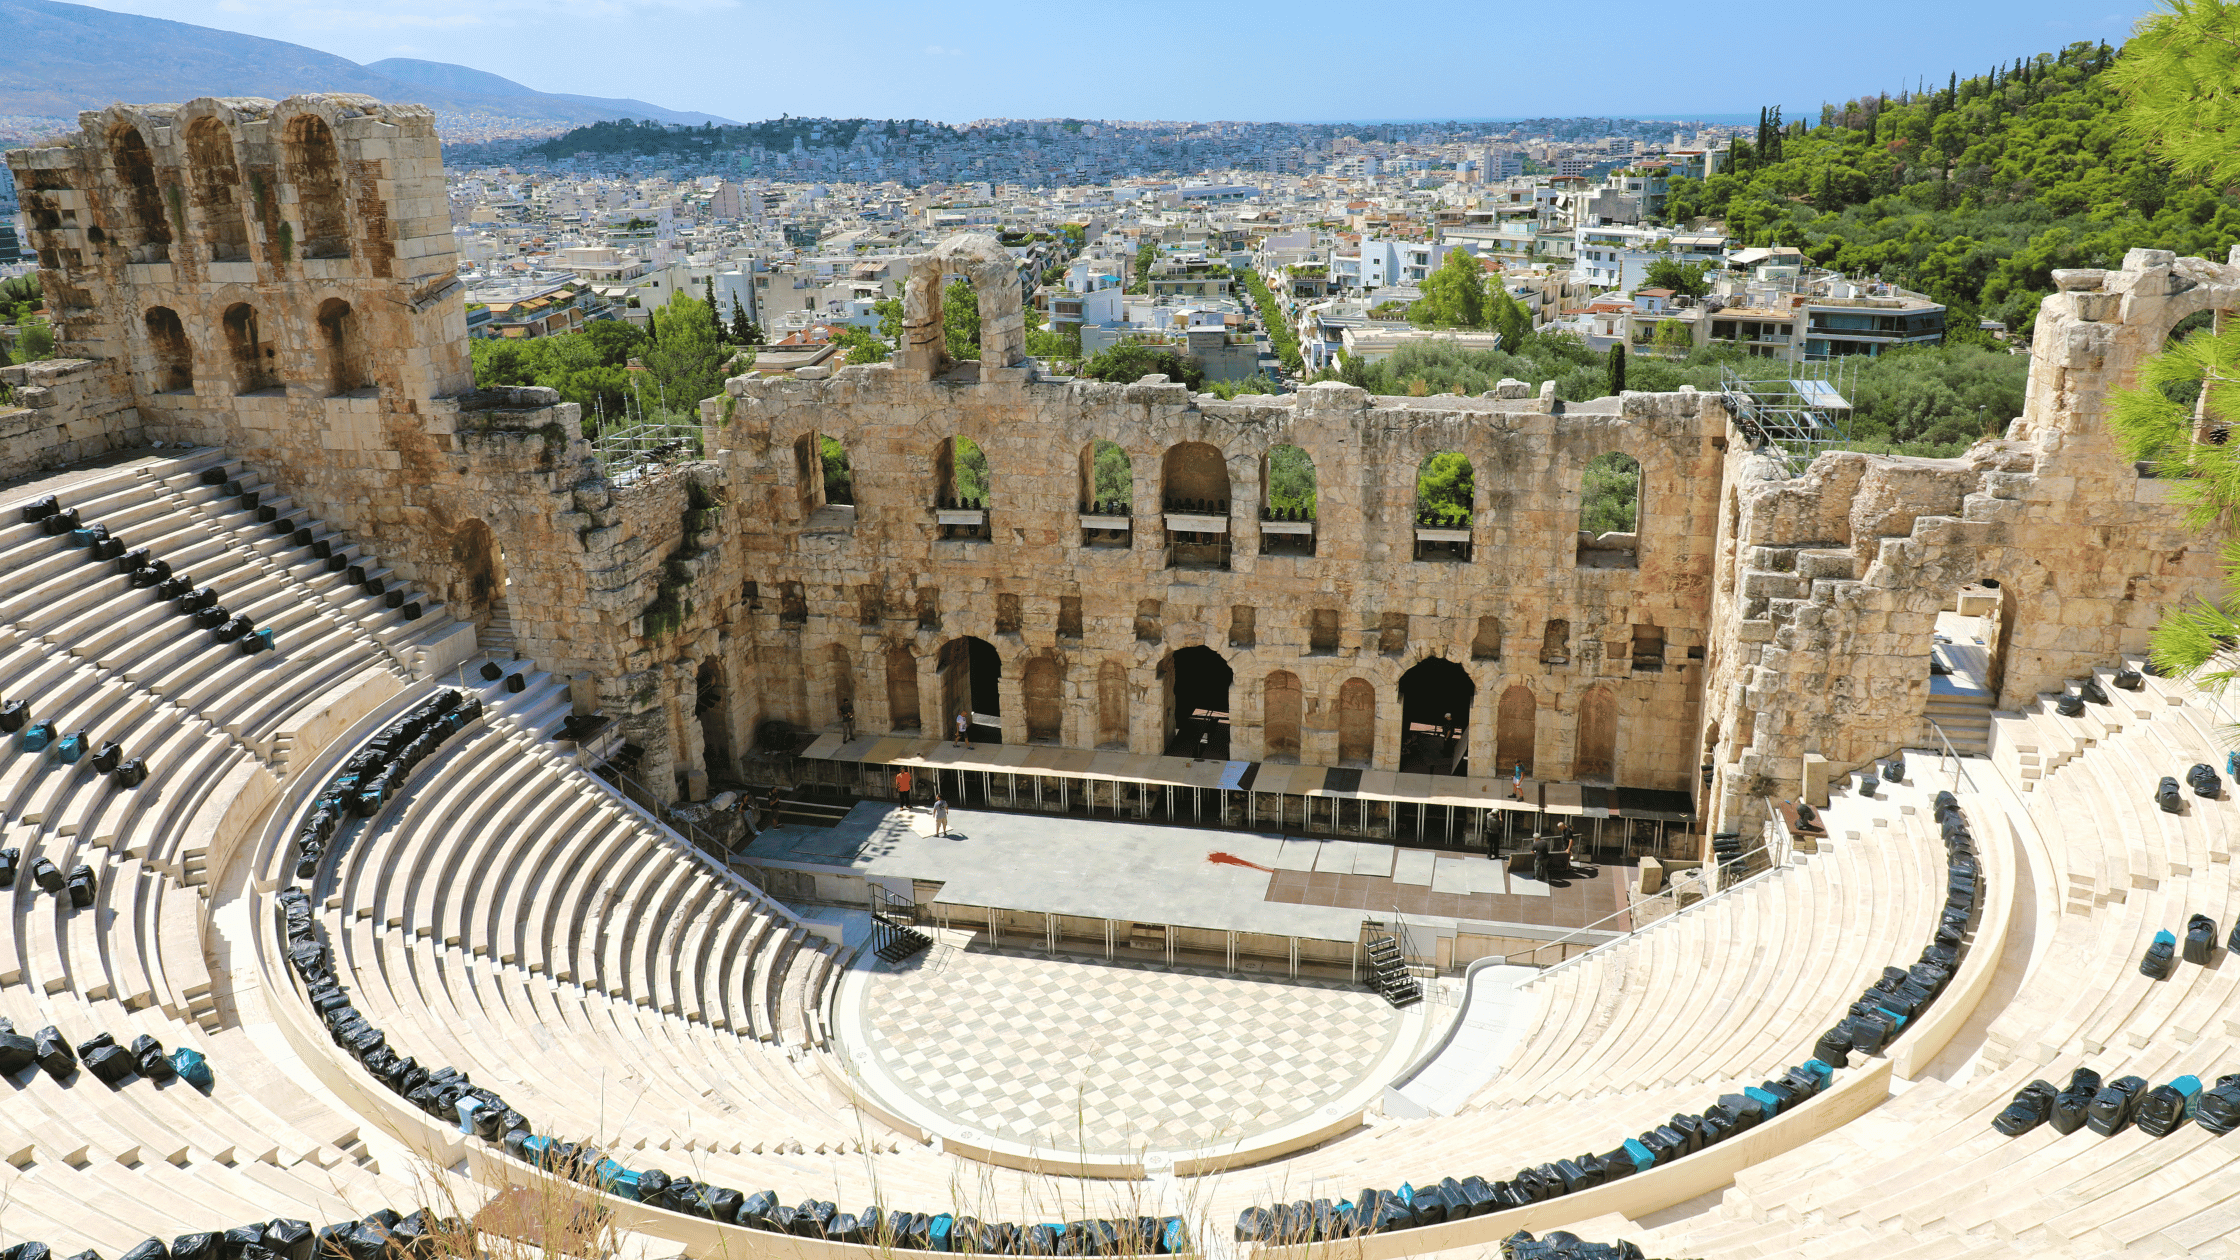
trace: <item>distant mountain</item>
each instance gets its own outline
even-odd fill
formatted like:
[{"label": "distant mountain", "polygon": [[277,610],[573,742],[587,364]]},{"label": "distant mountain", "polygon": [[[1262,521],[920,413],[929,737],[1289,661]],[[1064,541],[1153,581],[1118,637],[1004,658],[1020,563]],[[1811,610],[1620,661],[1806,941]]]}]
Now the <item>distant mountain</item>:
[{"label": "distant mountain", "polygon": [[639,100],[624,98],[600,98],[575,94],[539,92],[498,75],[455,64],[404,58],[390,58],[366,64],[365,68],[401,82],[448,91],[494,97],[530,97],[544,100],[573,102],[595,111],[598,119],[632,118],[672,123],[732,125],[733,120],[701,112],[671,110]]},{"label": "distant mountain", "polygon": [[182,101],[204,95],[284,97],[297,92],[330,91],[362,93],[390,101],[425,104],[443,113],[471,113],[572,124],[624,117],[693,124],[728,121],[704,113],[668,110],[642,102],[537,92],[496,75],[444,63],[392,58],[370,67],[291,43],[50,0],[0,0],[0,48],[11,50],[0,62],[0,115],[65,116],[119,102]]}]

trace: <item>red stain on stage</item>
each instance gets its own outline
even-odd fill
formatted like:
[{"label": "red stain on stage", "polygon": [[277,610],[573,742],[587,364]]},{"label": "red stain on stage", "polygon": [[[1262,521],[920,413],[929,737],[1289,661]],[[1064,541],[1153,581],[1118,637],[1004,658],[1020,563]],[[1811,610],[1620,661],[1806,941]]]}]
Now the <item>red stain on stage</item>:
[{"label": "red stain on stage", "polygon": [[1207,860],[1210,864],[1244,867],[1273,874],[1275,869],[1223,852],[1209,853]]}]

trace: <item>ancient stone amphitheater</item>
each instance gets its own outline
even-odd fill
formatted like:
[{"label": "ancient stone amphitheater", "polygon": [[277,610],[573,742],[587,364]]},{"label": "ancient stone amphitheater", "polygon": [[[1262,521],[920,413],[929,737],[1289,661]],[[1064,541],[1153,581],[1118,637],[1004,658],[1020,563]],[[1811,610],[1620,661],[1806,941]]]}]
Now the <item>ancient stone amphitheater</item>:
[{"label": "ancient stone amphitheater", "polygon": [[[0,408],[0,826],[0,1012],[13,1026],[0,1122],[0,1243],[154,1258],[141,1242],[278,1221],[177,1251],[309,1256],[305,1220],[353,1256],[431,1253],[395,1208],[480,1213],[495,1193],[578,1172],[635,1254],[859,1256],[874,1248],[1068,1255],[1163,1251],[1489,1254],[1518,1229],[1629,1239],[1656,1256],[2230,1255],[2240,1234],[2240,1154],[2218,1077],[2240,1066],[2226,951],[2240,810],[2222,784],[2157,805],[2157,780],[2224,763],[2226,700],[2135,669],[2161,610],[2216,589],[2216,550],[2103,435],[2105,396],[2188,313],[2240,307],[2240,266],[2133,250],[2120,270],[2062,272],[2038,322],[2026,414],[1955,461],[1830,454],[1793,468],[1714,394],[1379,399],[1336,384],[1227,403],[1154,378],[1127,387],[1040,379],[1025,361],[1017,275],[992,239],[958,237],[915,263],[904,352],[891,364],[728,383],[684,458],[617,461],[545,390],[474,391],[432,116],[358,97],[112,107],[65,141],[10,153],[66,359],[0,370],[13,402]],[[934,732],[969,708],[1056,780],[1101,758],[1158,759],[1174,731],[1184,652],[1215,650],[1234,676],[1228,761],[1333,772],[1309,800],[1405,802],[1403,676],[1433,658],[1469,676],[1468,760],[1562,783],[1685,794],[1706,870],[1718,835],[1741,833],[1771,860],[1687,909],[1538,973],[1515,990],[1513,1043],[1463,1098],[1104,1166],[1004,1149],[906,1120],[858,1090],[833,1004],[843,976],[886,964],[827,938],[663,819],[780,722],[800,731]],[[1581,468],[1614,449],[1643,466],[1637,533],[1578,536]],[[2090,1126],[1991,1123],[2034,1078],[2063,1086],[2078,1067],[2141,1086],[2101,1094]],[[1421,523],[1411,506],[1417,463],[1436,450],[1467,455],[1478,487],[1468,520]],[[1943,613],[1979,615],[1978,703],[1956,704],[1931,667]],[[1262,509],[1268,454],[1286,444],[1312,457],[1321,501],[1305,523]],[[951,273],[979,287],[983,360],[945,361],[937,296]],[[1116,442],[1138,470],[1131,502],[1091,502],[1094,443]],[[2214,938],[2150,976],[2141,956],[2199,914]],[[958,494],[957,437],[986,453],[985,497]],[[626,744],[638,801],[589,769]],[[847,448],[852,502],[825,481],[822,438]]]}]

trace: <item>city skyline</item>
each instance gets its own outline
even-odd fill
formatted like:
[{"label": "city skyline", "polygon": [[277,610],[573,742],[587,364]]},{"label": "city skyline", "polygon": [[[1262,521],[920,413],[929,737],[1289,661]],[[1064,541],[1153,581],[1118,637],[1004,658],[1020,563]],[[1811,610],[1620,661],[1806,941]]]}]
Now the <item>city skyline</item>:
[{"label": "city skyline", "polygon": [[[1223,29],[1192,28],[1201,48],[1225,51],[1161,60],[1186,45],[1160,9],[1134,2],[1105,7],[1110,23],[1089,49],[1050,40],[1048,12],[1022,3],[987,4],[935,25],[921,9],[878,0],[854,7],[845,58],[773,55],[768,41],[803,38],[785,10],[744,0],[570,0],[538,5],[498,0],[467,10],[430,0],[399,0],[379,7],[285,4],[272,0],[112,0],[96,7],[295,42],[364,63],[397,56],[451,62],[502,75],[541,91],[627,97],[749,121],[787,114],[964,121],[987,117],[1389,122],[1592,115],[1725,121],[1779,103],[1791,119],[1814,117],[1822,100],[1974,72],[2083,39],[2120,44],[2144,7],[2075,0],[1954,6],[1907,0],[1879,9],[1871,26],[1838,12],[1788,14],[1781,35],[1761,40],[1667,5],[1620,3],[1602,9],[1616,20],[1582,23],[1574,13],[1438,2],[1409,10],[1408,22],[1365,32],[1368,43],[1340,33],[1363,15],[1334,5],[1241,4],[1221,11]],[[1326,69],[1288,89],[1270,71]],[[1671,74],[1625,75],[1597,68],[1663,65]],[[1814,50],[1839,39],[1846,57],[1834,68]],[[573,68],[585,49],[598,49],[594,75]],[[1480,30],[1478,39],[1430,33]]]}]

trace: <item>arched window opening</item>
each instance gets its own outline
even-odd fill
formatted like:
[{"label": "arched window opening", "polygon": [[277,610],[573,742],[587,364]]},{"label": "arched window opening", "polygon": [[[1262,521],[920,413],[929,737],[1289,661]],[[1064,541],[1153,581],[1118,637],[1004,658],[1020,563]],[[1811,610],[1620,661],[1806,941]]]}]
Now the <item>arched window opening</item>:
[{"label": "arched window opening", "polygon": [[1303,721],[1303,686],[1298,676],[1287,671],[1277,671],[1267,675],[1263,685],[1263,739],[1265,760],[1281,760],[1295,765],[1301,751],[1301,729]]},{"label": "arched window opening", "polygon": [[1414,552],[1416,560],[1468,562],[1472,557],[1472,528],[1475,506],[1474,470],[1467,457],[1455,452],[1438,452],[1427,457],[1419,464],[1416,492]]},{"label": "arched window opening", "polygon": [[274,349],[262,341],[256,309],[245,303],[236,303],[225,310],[221,321],[237,394],[249,394],[277,388],[278,382],[273,370]]},{"label": "arched window opening", "polygon": [[1031,743],[1055,744],[1061,742],[1063,722],[1063,671],[1059,661],[1047,654],[1028,658],[1023,672],[1022,690],[1026,711],[1027,740]]},{"label": "arched window opening", "polygon": [[1539,660],[1542,664],[1555,665],[1569,664],[1569,649],[1568,645],[1569,625],[1567,619],[1551,619],[1544,627],[1543,642]]},{"label": "arched window opening", "polygon": [[1315,555],[1317,486],[1314,462],[1303,449],[1292,445],[1278,445],[1263,458],[1262,477],[1263,495],[1260,513],[1261,550],[1263,554],[1305,556]]},{"label": "arched window opening", "polygon": [[112,154],[119,179],[125,188],[131,221],[126,234],[133,263],[168,263],[173,235],[163,191],[158,186],[152,153],[137,127],[120,127],[112,142]]},{"label": "arched window opening", "polygon": [[943,704],[943,737],[954,737],[957,715],[966,715],[971,742],[1001,743],[1000,677],[1001,661],[994,647],[980,638],[967,636],[944,643],[937,658],[937,671]]},{"label": "arched window opening", "polygon": [[732,736],[731,698],[723,666],[718,658],[711,656],[703,659],[697,671],[694,713],[700,728],[703,753],[702,759],[710,788],[736,783],[739,779]]},{"label": "arched window opening", "polygon": [[991,536],[988,517],[990,478],[988,463],[980,446],[968,437],[956,436],[942,440],[935,453],[937,486],[936,499],[936,520],[945,539],[987,541]]},{"label": "arched window opening", "polygon": [[303,257],[314,259],[349,258],[348,224],[340,160],[331,130],[323,119],[308,114],[295,118],[288,127],[286,151],[287,169],[296,193]]},{"label": "arched window opening", "polygon": [[1616,738],[1616,705],[1614,693],[1608,687],[1598,686],[1588,690],[1580,702],[1577,745],[1573,777],[1576,781],[1606,783],[1613,779]]},{"label": "arched window opening", "polygon": [[1118,660],[1105,660],[1098,670],[1098,723],[1097,744],[1099,748],[1125,749],[1129,738],[1129,689],[1127,667]]},{"label": "arched window opening", "polygon": [[1229,477],[1225,458],[1218,448],[1205,443],[1185,442],[1169,448],[1162,461],[1161,495],[1167,536],[1168,568],[1227,569],[1230,563]]},{"label": "arched window opening", "polygon": [[193,388],[192,353],[179,316],[171,308],[158,306],[147,310],[144,320],[153,358],[155,388],[159,393],[191,393]]},{"label": "arched window opening", "polygon": [[1339,693],[1338,733],[1339,737],[1338,758],[1341,766],[1367,768],[1371,765],[1374,752],[1376,713],[1376,699],[1373,685],[1364,679],[1350,678],[1341,685]]},{"label": "arched window opening", "polygon": [[1533,775],[1537,714],[1536,700],[1529,688],[1517,683],[1504,690],[1499,703],[1496,722],[1495,777],[1529,777]]},{"label": "arched window opening", "polygon": [[1595,456],[1585,467],[1582,479],[1580,524],[1577,536],[1577,566],[1584,568],[1637,568],[1641,467],[1632,456],[1614,451]]},{"label": "arched window opening", "polygon": [[916,659],[907,646],[891,645],[885,655],[885,665],[890,729],[894,731],[921,730],[920,694]]},{"label": "arched window opening", "polygon": [[1168,738],[1166,748],[1167,755],[1220,759],[1228,756],[1230,724],[1229,694],[1234,671],[1215,650],[1201,645],[1184,648],[1170,654],[1160,668],[1165,683]]},{"label": "arched window opening", "polygon": [[241,178],[229,129],[216,118],[197,118],[187,132],[193,176],[193,204],[213,262],[249,261],[249,235],[240,193]]},{"label": "arched window opening", "polygon": [[1476,686],[1464,667],[1439,657],[1429,657],[1412,667],[1399,681],[1402,717],[1401,771],[1443,775],[1467,775],[1467,732]]},{"label": "arched window opening", "polygon": [[1133,475],[1132,464],[1124,449],[1114,442],[1099,439],[1090,443],[1081,451],[1079,475],[1082,540],[1084,547],[1123,549],[1132,546]]},{"label": "arched window opening", "polygon": [[511,627],[507,578],[502,550],[488,524],[474,518],[453,532],[449,553],[451,573],[445,592],[446,609],[457,619],[475,624],[481,645],[496,651],[495,645],[510,649]]},{"label": "arched window opening", "polygon": [[1501,623],[1496,616],[1486,615],[1478,618],[1476,632],[1471,643],[1471,659],[1475,661],[1497,661],[1501,658],[1502,636]]},{"label": "arched window opening", "polygon": [[331,395],[341,395],[368,388],[371,384],[370,371],[358,318],[348,302],[338,298],[329,298],[320,305],[316,317],[320,366]]}]

